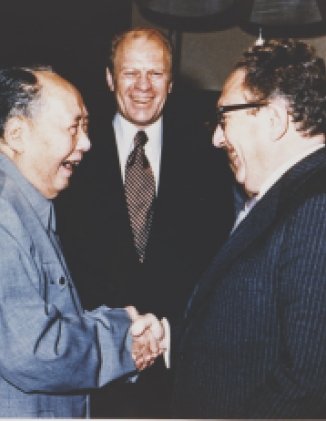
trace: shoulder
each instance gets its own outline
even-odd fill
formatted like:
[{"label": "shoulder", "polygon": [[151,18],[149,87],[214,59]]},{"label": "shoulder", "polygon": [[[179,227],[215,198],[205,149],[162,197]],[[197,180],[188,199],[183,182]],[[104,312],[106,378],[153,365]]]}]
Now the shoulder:
[{"label": "shoulder", "polygon": [[305,207],[314,206],[319,206],[326,201],[326,154],[324,149],[319,151],[318,151],[304,159],[292,168],[283,178],[280,183],[281,197],[280,195],[281,204],[280,208],[284,213],[301,207],[305,205]]},{"label": "shoulder", "polygon": [[10,237],[25,247],[29,248],[30,240],[28,230],[30,217],[34,218],[29,202],[13,180],[0,171],[0,216],[1,238],[5,245],[6,239]]},{"label": "shoulder", "polygon": [[25,249],[29,249],[31,242],[30,237],[26,229],[22,215],[21,209],[17,205],[17,201],[14,203],[2,194],[0,194],[0,212],[1,216],[0,225],[0,241],[2,253],[10,252],[9,243],[19,245]]}]

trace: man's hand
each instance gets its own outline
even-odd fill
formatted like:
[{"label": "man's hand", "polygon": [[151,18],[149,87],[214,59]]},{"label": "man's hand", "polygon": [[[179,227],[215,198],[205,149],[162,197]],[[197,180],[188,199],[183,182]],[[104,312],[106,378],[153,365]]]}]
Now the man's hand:
[{"label": "man's hand", "polygon": [[157,319],[154,315],[149,313],[144,315],[139,315],[138,311],[133,306],[128,306],[126,309],[133,323],[131,324],[130,332],[133,338],[132,352],[132,356],[135,362],[135,364],[138,370],[142,370],[153,364],[156,358],[164,352],[165,348],[165,341],[166,341],[164,328],[162,322]]}]

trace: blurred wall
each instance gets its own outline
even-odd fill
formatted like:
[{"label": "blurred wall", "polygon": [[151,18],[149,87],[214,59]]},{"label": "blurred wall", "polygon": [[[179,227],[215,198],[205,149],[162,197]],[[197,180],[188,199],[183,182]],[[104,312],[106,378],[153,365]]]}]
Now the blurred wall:
[{"label": "blurred wall", "polygon": [[[194,33],[186,32],[182,33],[181,46],[180,69],[180,75],[192,84],[192,87],[207,90],[220,90],[226,77],[232,68],[233,65],[240,55],[242,51],[251,45],[255,41],[256,37],[248,33],[236,26],[221,31],[205,32],[198,32]],[[132,9],[132,26],[156,26],[168,35],[168,30],[162,27],[157,26],[142,16],[135,2],[133,0]],[[306,39],[316,47],[319,54],[326,60],[326,36]]]}]

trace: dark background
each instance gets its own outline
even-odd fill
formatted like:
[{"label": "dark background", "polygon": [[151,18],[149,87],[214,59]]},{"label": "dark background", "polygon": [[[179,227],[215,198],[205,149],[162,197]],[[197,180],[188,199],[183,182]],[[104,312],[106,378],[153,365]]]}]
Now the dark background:
[{"label": "dark background", "polygon": [[[105,72],[107,57],[112,37],[120,31],[131,28],[132,22],[132,0],[0,0],[0,65],[16,65],[51,64],[57,72],[77,86],[81,92],[89,109],[91,120],[94,113],[107,112],[109,118],[113,111],[113,106],[109,110],[107,106],[112,104],[111,98],[106,85]],[[207,120],[213,117],[216,98],[216,92],[195,89],[185,80],[178,79],[175,84],[174,94],[168,102],[180,112],[195,114],[200,120]],[[97,139],[91,139],[95,144]]]},{"label": "dark background", "polygon": [[96,101],[96,97],[106,90],[105,79],[105,63],[112,35],[122,30],[129,28],[131,24],[131,0],[0,0],[0,65],[9,65],[50,64],[61,74],[75,84],[81,91],[85,98],[86,102]]},{"label": "dark background", "polygon": [[[250,11],[253,10],[254,0],[219,0],[221,11],[212,15],[208,13],[206,17],[196,18],[187,16],[182,18],[166,15],[150,13],[151,1],[139,0],[0,0],[0,65],[23,64],[51,64],[56,70],[80,89],[89,108],[97,112],[108,96],[105,78],[105,66],[111,40],[113,35],[132,26],[132,11],[136,4],[140,6],[141,13],[148,18],[147,24],[161,27],[172,37],[177,54],[175,62],[178,69],[181,54],[192,57],[193,50],[182,43],[182,33],[216,31],[223,33],[225,29],[239,25],[247,32],[257,35],[258,25],[250,23]],[[275,26],[275,11],[283,2],[290,5],[295,0],[258,0],[264,5],[263,22],[263,34],[268,35],[281,36],[296,35],[300,37],[315,36],[326,33],[325,21],[314,24],[303,25],[304,17],[300,15],[296,17],[292,16],[297,9],[288,8],[286,16],[289,22],[285,22],[282,14],[281,26]],[[197,71],[196,75],[202,80],[201,87],[196,88],[191,80],[186,80],[184,75],[175,80],[173,101],[177,101],[178,111],[182,110],[186,113],[190,105],[202,119],[210,118],[214,110],[217,92],[204,90],[206,62],[202,62],[203,72]],[[228,39],[232,32],[225,31],[225,37],[222,44],[194,45],[206,51],[213,48],[222,52],[217,57],[216,66],[220,69],[229,66],[228,58],[229,50],[233,52],[234,46]],[[318,0],[318,6],[322,16],[326,16],[326,0]],[[189,4],[188,16],[195,10],[194,5],[196,0],[184,0],[184,4]],[[210,5],[210,0],[198,0],[202,7]],[[234,6],[228,9],[225,5],[234,1]],[[223,81],[219,80],[216,86],[217,90],[221,86]],[[239,53],[235,51],[233,57],[237,57]],[[229,69],[222,74],[229,74]],[[148,10],[143,6],[147,4]]]}]

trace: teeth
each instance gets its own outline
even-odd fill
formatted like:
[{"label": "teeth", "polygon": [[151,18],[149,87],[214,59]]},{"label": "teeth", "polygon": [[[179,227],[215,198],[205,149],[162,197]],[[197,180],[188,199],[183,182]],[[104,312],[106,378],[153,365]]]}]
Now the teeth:
[{"label": "teeth", "polygon": [[72,169],[77,167],[79,165],[80,161],[76,160],[74,161],[67,161],[63,162],[62,166],[63,165],[66,168],[72,170]]},{"label": "teeth", "polygon": [[147,103],[152,100],[151,99],[151,98],[133,98],[133,101],[139,103]]},{"label": "teeth", "polygon": [[230,151],[228,155],[229,157],[230,165],[235,168],[237,167],[237,163],[238,157],[237,153],[234,151]]}]

